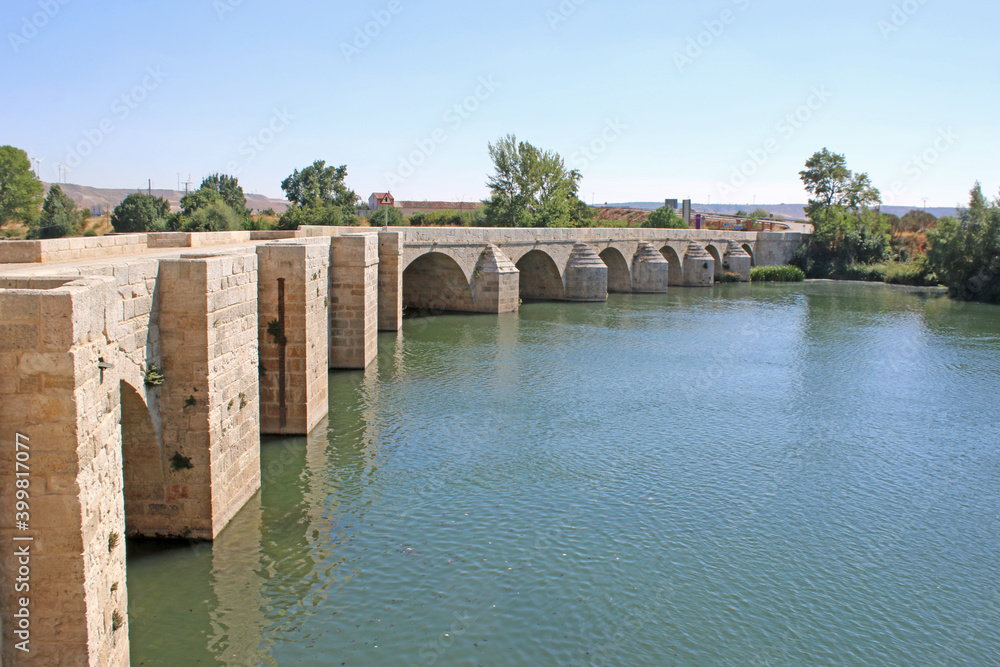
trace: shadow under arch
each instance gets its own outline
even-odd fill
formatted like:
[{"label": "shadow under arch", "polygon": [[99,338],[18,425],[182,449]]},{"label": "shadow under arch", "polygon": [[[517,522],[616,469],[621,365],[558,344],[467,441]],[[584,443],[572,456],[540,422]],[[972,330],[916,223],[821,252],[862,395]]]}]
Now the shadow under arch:
[{"label": "shadow under arch", "polygon": [[671,246],[668,245],[661,248],[660,252],[669,263],[668,280],[668,285],[684,285],[683,268],[683,264],[681,258]]},{"label": "shadow under arch", "polygon": [[752,247],[748,244],[743,244],[742,247],[744,251],[748,253],[751,259],[751,265],[752,267],[757,265],[755,255]]},{"label": "shadow under arch", "polygon": [[716,279],[720,278],[725,273],[725,269],[722,258],[717,248],[713,245],[710,244],[706,246],[706,251],[711,255],[714,260],[714,275]]},{"label": "shadow under arch", "polygon": [[403,304],[404,308],[430,312],[463,311],[473,311],[474,306],[471,288],[461,268],[453,258],[443,253],[432,252],[420,256],[407,266],[403,273]]},{"label": "shadow under arch", "polygon": [[516,267],[519,271],[519,296],[523,299],[546,300],[563,300],[565,295],[564,285],[557,265],[548,253],[541,250],[531,250],[518,260]]},{"label": "shadow under arch", "polygon": [[617,293],[631,293],[632,289],[630,272],[628,264],[621,252],[617,248],[609,247],[602,251],[599,256],[608,268],[608,292]]},{"label": "shadow under arch", "polygon": [[162,517],[164,512],[169,510],[166,500],[163,456],[150,410],[141,394],[127,382],[120,381],[120,424],[122,440],[122,457],[126,535],[154,536],[162,532]]}]

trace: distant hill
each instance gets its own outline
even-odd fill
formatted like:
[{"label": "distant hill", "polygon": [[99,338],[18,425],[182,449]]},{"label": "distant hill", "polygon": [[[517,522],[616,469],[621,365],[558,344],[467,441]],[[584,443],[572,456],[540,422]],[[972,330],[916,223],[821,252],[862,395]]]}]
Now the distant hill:
[{"label": "distant hill", "polygon": [[[803,204],[762,204],[755,206],[746,204],[740,205],[718,204],[713,205],[692,203],[693,210],[697,212],[733,215],[739,210],[750,211],[756,208],[762,208],[774,214],[790,220],[802,221],[806,220]],[[608,203],[608,207],[623,207],[652,210],[663,206],[663,202],[628,202],[626,203]],[[881,206],[881,212],[893,214],[901,217],[914,208],[920,209],[920,206]],[[957,214],[957,210],[953,207],[930,207],[925,210],[936,217],[953,216]]]},{"label": "distant hill", "polygon": [[[147,192],[146,188],[132,189],[105,189],[73,184],[60,184],[62,189],[79,207],[94,210],[101,209],[105,212],[111,211],[128,195],[136,191]],[[247,205],[251,210],[260,211],[270,208],[279,214],[288,208],[289,204],[286,200],[272,199],[262,195],[246,194]],[[165,199],[170,202],[172,211],[180,210],[180,199],[186,194],[180,191],[170,190],[152,189],[151,194]],[[52,184],[46,184],[47,189]]]}]

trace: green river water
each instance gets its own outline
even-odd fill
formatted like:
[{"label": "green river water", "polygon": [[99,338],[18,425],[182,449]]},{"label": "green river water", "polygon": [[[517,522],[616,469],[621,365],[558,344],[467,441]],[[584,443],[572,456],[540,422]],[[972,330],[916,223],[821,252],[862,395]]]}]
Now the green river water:
[{"label": "green river water", "polygon": [[127,569],[132,665],[624,665],[1000,665],[1000,309],[865,283],[809,283],[797,285],[727,285],[654,296],[612,295],[607,304],[537,303],[506,316],[450,315],[406,320],[401,334],[380,335],[378,360],[367,371],[330,374],[330,416],[306,438],[266,438],[262,444],[262,490],[211,545],[130,543]]}]

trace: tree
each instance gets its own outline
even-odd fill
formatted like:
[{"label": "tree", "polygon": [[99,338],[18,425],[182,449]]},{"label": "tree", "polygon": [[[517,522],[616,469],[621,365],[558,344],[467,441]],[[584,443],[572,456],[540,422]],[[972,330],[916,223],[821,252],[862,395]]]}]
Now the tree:
[{"label": "tree", "polygon": [[42,207],[42,211],[37,226],[30,230],[28,238],[59,238],[76,234],[82,221],[82,213],[78,211],[75,202],[63,192],[59,184],[55,184],[51,187]]},{"label": "tree", "polygon": [[579,208],[577,194],[581,175],[578,170],[567,171],[563,160],[556,152],[539,149],[527,142],[518,142],[514,134],[499,139],[495,144],[489,144],[489,153],[494,162],[495,172],[487,182],[492,195],[486,203],[486,225],[498,227],[568,227],[575,221],[585,220]]},{"label": "tree", "polygon": [[116,232],[121,233],[140,233],[165,229],[165,220],[170,214],[170,205],[168,201],[160,197],[156,197],[140,192],[136,192],[128,195],[114,210],[111,217],[111,222]]},{"label": "tree", "polygon": [[813,196],[810,200],[805,212],[811,219],[822,210],[837,207],[848,209],[858,212],[861,208],[881,204],[881,197],[879,191],[871,185],[868,175],[864,173],[855,175],[847,167],[844,155],[833,153],[825,148],[811,156],[805,164],[806,169],[800,172],[800,177],[809,193]]},{"label": "tree", "polygon": [[0,146],[0,226],[9,221],[20,222],[30,225],[38,218],[40,206],[45,188],[32,171],[30,161],[26,152],[12,146]]},{"label": "tree", "polygon": [[372,227],[385,226],[405,226],[408,224],[406,219],[403,214],[401,209],[394,206],[382,206],[376,210],[371,212],[368,217],[369,223]]},{"label": "tree", "polygon": [[227,205],[240,217],[248,217],[250,213],[247,207],[245,194],[236,177],[224,174],[214,173],[203,179],[199,189],[206,189],[218,192]]},{"label": "tree", "polygon": [[211,232],[240,230],[242,219],[225,201],[219,194],[211,190],[205,190],[215,195],[215,199],[193,211],[191,215],[186,217],[182,225],[182,231],[189,232]]},{"label": "tree", "polygon": [[968,208],[960,209],[958,218],[944,217],[938,220],[936,226],[928,232],[929,248],[927,252],[928,261],[943,283],[948,286],[950,295],[959,299],[1000,303],[1000,198],[990,204],[982,193],[981,183],[977,182],[970,193],[970,204]]},{"label": "tree", "polygon": [[934,227],[937,222],[937,218],[933,215],[925,211],[917,209],[912,209],[902,217],[899,222],[899,230],[906,232],[916,232],[925,231]]},{"label": "tree", "polygon": [[281,187],[292,206],[282,215],[280,225],[284,229],[292,229],[304,224],[321,225],[358,224],[356,205],[360,200],[354,191],[347,188],[344,182],[347,175],[346,164],[339,167],[326,167],[325,161],[319,160],[300,171],[297,169],[281,183]]},{"label": "tree", "polygon": [[643,228],[649,228],[689,229],[689,226],[682,217],[678,216],[675,210],[671,207],[663,206],[651,212],[642,225]]}]

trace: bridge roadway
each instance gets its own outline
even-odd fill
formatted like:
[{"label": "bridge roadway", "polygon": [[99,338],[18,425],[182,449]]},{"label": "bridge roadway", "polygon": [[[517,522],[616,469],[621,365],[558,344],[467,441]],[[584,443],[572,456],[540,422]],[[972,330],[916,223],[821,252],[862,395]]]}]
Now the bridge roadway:
[{"label": "bridge roadway", "polygon": [[[404,307],[498,313],[517,309],[520,298],[603,300],[609,291],[664,292],[671,285],[710,285],[723,270],[747,279],[751,264],[784,264],[804,239],[803,234],[629,229],[309,228],[288,232],[165,233],[31,241],[0,241],[0,546],[0,654],[3,664],[128,665],[128,627],[124,535],[143,535],[213,539],[260,487],[260,435],[308,433],[328,411],[327,374],[331,368],[365,368],[375,357],[378,330],[399,331]],[[30,577],[30,590],[18,589],[18,578]],[[31,654],[16,648],[28,636]],[[28,546],[31,557],[15,553],[15,547]]]}]

